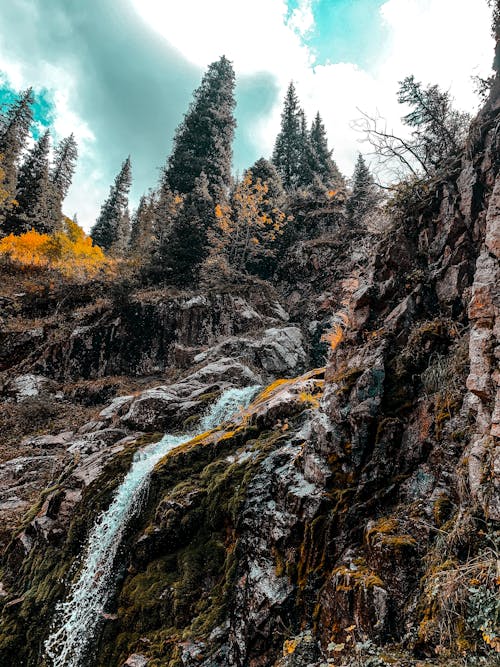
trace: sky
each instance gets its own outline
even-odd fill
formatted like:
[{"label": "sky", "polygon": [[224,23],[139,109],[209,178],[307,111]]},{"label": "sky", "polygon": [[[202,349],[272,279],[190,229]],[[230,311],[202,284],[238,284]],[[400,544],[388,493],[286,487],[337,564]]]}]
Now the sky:
[{"label": "sky", "polygon": [[453,94],[457,107],[473,113],[479,108],[471,76],[489,76],[494,48],[490,30],[490,11],[485,0],[246,0],[9,0],[0,3],[0,104],[8,104],[16,92],[33,85],[36,95],[34,137],[49,127],[56,140],[74,132],[79,144],[79,164],[65,204],[66,215],[76,214],[86,230],[91,227],[123,160],[131,154],[134,180],[130,204],[136,204],[141,194],[157,183],[159,172],[171,149],[172,139],[207,66],[223,54],[233,61],[237,78],[237,127],[234,149],[234,171],[241,172],[261,156],[269,157],[278,131],[283,97],[291,79],[310,120],[318,109],[324,119],[334,156],[342,172],[350,176],[358,153],[370,151],[352,125],[362,110],[383,115],[391,128],[401,130],[400,119],[404,111],[396,101],[397,82],[412,73],[425,84],[436,83]]}]

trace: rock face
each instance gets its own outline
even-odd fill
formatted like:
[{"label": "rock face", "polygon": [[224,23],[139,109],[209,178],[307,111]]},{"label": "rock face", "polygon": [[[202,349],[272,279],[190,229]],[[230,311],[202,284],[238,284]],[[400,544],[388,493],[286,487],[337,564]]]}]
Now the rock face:
[{"label": "rock face", "polygon": [[[229,339],[225,346],[238,357],[242,347],[246,347],[247,357],[259,363],[259,343],[261,332],[270,327],[279,327],[275,332],[272,328],[266,335],[272,337],[268,360],[264,355],[263,360],[269,367],[269,372],[283,372],[287,363],[291,361],[288,337],[297,335],[295,331],[285,328],[280,332],[288,317],[270,288],[246,289],[245,295],[227,294],[202,294],[195,296],[152,292],[132,294],[127,302],[118,304],[102,304],[75,311],[71,317],[37,331],[38,339],[33,343],[32,337],[23,343],[26,334],[6,334],[0,337],[2,352],[0,370],[10,369],[15,363],[19,368],[27,365],[38,373],[60,381],[67,381],[118,375],[152,376],[162,374],[172,367],[187,369],[193,364],[194,357],[211,349],[225,339]],[[305,362],[298,349],[296,364]],[[226,352],[219,356],[234,356]]]}]

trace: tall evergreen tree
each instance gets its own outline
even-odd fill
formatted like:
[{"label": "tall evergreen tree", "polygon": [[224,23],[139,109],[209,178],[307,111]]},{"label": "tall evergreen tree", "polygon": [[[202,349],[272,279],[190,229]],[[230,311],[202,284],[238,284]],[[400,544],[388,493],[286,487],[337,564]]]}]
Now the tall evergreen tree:
[{"label": "tall evergreen tree", "polygon": [[156,241],[155,227],[156,209],[156,203],[154,195],[152,192],[142,196],[132,219],[131,232],[129,246],[129,253],[133,256],[144,259],[148,257],[152,251]]},{"label": "tall evergreen tree", "polygon": [[50,132],[47,130],[28,153],[20,168],[17,183],[16,200],[17,204],[7,215],[5,222],[5,232],[10,233],[21,234],[32,228],[41,233],[48,233],[52,231],[52,226],[49,211],[49,166]]},{"label": "tall evergreen tree", "polygon": [[123,218],[128,212],[128,196],[130,189],[132,176],[131,171],[131,161],[129,156],[124,162],[119,173],[110,189],[110,194],[102,206],[100,213],[91,231],[91,236],[94,242],[102,248],[108,251],[118,240],[124,229]]},{"label": "tall evergreen tree", "polygon": [[300,145],[301,149],[298,167],[298,180],[297,184],[302,187],[307,187],[313,182],[315,175],[315,160],[310,135],[307,124],[305,112],[301,108],[300,113]]},{"label": "tall evergreen tree", "polygon": [[303,153],[302,144],[302,111],[300,107],[294,84],[291,82],[288,88],[284,103],[284,106],[281,118],[281,128],[276,140],[274,148],[272,161],[281,177],[284,186],[286,190],[291,190],[297,187],[300,181],[300,170],[301,157]]},{"label": "tall evergreen tree", "polygon": [[210,195],[217,201],[226,196],[231,181],[232,144],[236,122],[234,116],[235,100],[234,96],[235,76],[231,62],[224,56],[217,61],[211,64],[203,78],[200,87],[195,91],[193,101],[175,135],[173,150],[168,162],[167,174],[170,188],[182,194],[186,194],[193,190],[197,178],[204,172],[207,178]]},{"label": "tall evergreen tree", "polygon": [[373,177],[362,155],[360,153],[355,167],[352,183],[352,193],[347,203],[346,208],[347,218],[350,223],[358,223],[363,217],[367,213],[377,204],[379,197]]},{"label": "tall evergreen tree", "polygon": [[131,221],[128,206],[120,217],[116,232],[116,238],[109,250],[111,255],[115,257],[123,257],[127,254],[130,242],[131,230]]},{"label": "tall evergreen tree", "polygon": [[54,153],[54,157],[50,173],[50,184],[51,188],[50,199],[50,213],[53,220],[53,226],[55,230],[60,227],[62,219],[62,203],[67,194],[72,181],[78,155],[77,143],[73,134],[72,134],[62,140],[56,147]]},{"label": "tall evergreen tree", "polygon": [[4,174],[2,186],[8,193],[7,202],[15,196],[17,177],[17,166],[26,141],[33,118],[32,105],[34,101],[32,89],[28,88],[18,98],[1,118],[0,127],[0,152]]},{"label": "tall evergreen tree", "polygon": [[208,232],[214,222],[214,202],[209,190],[209,181],[203,171],[195,182],[194,187],[187,195],[183,207],[173,225],[167,244],[162,248],[161,257],[163,264],[163,273],[167,280],[173,284],[180,286],[187,286],[197,282],[201,265],[208,253]]},{"label": "tall evergreen tree", "polygon": [[339,187],[344,185],[344,180],[335,162],[332,157],[332,152],[329,148],[325,127],[319,112],[318,112],[312,124],[310,134],[310,139],[312,151],[313,164],[312,169],[320,178],[323,183],[326,187]]},{"label": "tall evergreen tree", "polygon": [[163,170],[155,202],[154,213],[154,231],[156,242],[159,247],[163,247],[169,237],[173,223],[178,213],[182,199],[179,195],[174,193],[170,187],[167,170]]}]

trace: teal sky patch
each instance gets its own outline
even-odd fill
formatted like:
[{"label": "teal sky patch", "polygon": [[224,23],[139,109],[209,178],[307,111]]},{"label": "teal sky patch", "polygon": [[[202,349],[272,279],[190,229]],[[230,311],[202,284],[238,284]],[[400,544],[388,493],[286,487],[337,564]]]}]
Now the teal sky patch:
[{"label": "teal sky patch", "polygon": [[[34,91],[33,118],[34,122],[31,128],[31,133],[36,141],[45,130],[51,126],[54,120],[54,105],[51,91],[44,89]],[[4,110],[16,100],[19,92],[10,87],[0,72],[0,109]]]},{"label": "teal sky patch", "polygon": [[[316,56],[315,64],[320,65],[328,63],[347,62],[354,63],[365,69],[370,70],[378,47],[386,38],[386,30],[379,11],[385,0],[313,0],[312,6],[314,18],[314,28],[304,36],[304,40]],[[299,4],[299,0],[288,0],[288,19]]]}]

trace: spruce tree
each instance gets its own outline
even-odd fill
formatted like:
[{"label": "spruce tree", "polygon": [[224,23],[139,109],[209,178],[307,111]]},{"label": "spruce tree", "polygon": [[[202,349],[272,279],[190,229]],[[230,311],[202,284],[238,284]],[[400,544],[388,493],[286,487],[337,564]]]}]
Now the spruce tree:
[{"label": "spruce tree", "polygon": [[168,178],[168,173],[164,170],[161,177],[154,208],[154,231],[156,242],[159,247],[163,247],[170,234],[173,223],[178,213],[182,198],[171,191]]},{"label": "spruce tree", "polygon": [[163,274],[167,281],[175,285],[182,287],[195,284],[198,280],[201,266],[208,253],[208,231],[213,226],[214,218],[214,203],[209,190],[209,181],[203,171],[195,183],[193,189],[187,195],[183,207],[173,225],[170,236],[167,242],[161,250],[160,256],[163,264]]},{"label": "spruce tree", "polygon": [[122,214],[119,219],[116,231],[116,238],[109,250],[110,254],[115,257],[124,257],[127,253],[129,247],[131,231],[131,221],[128,206]]},{"label": "spruce tree", "polygon": [[301,187],[307,187],[313,182],[315,175],[315,162],[312,145],[306,119],[305,113],[301,108],[300,113],[300,156],[298,166],[298,172],[297,185]]},{"label": "spruce tree", "polygon": [[358,223],[363,217],[367,213],[377,204],[379,198],[373,177],[362,155],[360,153],[355,167],[352,182],[352,193],[346,205],[346,212],[349,223]]},{"label": "spruce tree", "polygon": [[78,155],[78,150],[76,141],[73,134],[72,134],[62,140],[55,148],[53,161],[50,172],[50,184],[51,188],[50,199],[50,212],[53,222],[54,229],[60,228],[62,221],[62,203],[67,194],[72,181]]},{"label": "spruce tree", "polygon": [[123,218],[128,211],[128,196],[131,184],[131,162],[129,156],[124,162],[119,173],[110,189],[109,196],[101,207],[101,211],[94,226],[91,231],[91,236],[94,242],[103,249],[108,250],[119,240],[120,235],[123,235],[124,223]]},{"label": "spruce tree", "polygon": [[312,124],[310,134],[310,140],[312,151],[312,157],[313,161],[312,168],[314,173],[318,175],[323,183],[327,187],[340,187],[344,185],[343,179],[337,166],[332,157],[332,152],[329,148],[325,127],[319,112],[318,112]]},{"label": "spruce tree", "polygon": [[[32,105],[34,101],[32,89],[28,87],[12,105],[2,117],[0,125],[0,154],[2,158],[2,168],[4,172],[2,187],[8,192],[7,203],[15,197],[16,188],[18,163],[28,135],[33,118]],[[5,215],[5,206],[3,211]]]},{"label": "spruce tree", "polygon": [[143,195],[135,212],[132,219],[131,232],[129,246],[129,253],[137,258],[146,259],[151,253],[156,241],[155,229],[156,205],[154,194],[150,192],[148,195]]},{"label": "spruce tree", "polygon": [[231,62],[224,56],[217,61],[211,64],[203,78],[200,87],[195,91],[193,101],[175,135],[173,150],[168,162],[167,175],[170,188],[181,194],[188,194],[192,189],[203,171],[208,179],[208,186],[211,197],[218,201],[225,197],[231,182],[232,144],[236,122],[234,116],[235,100],[234,96],[235,76]]},{"label": "spruce tree", "polygon": [[48,129],[35,144],[26,156],[24,161],[20,168],[17,182],[16,199],[17,203],[7,215],[4,226],[7,233],[21,234],[33,228],[40,233],[48,233],[52,231],[52,227],[49,210],[50,191],[49,186],[49,167],[50,133]]},{"label": "spruce tree", "polygon": [[302,116],[303,112],[300,108],[298,99],[293,82],[291,82],[288,88],[284,103],[284,106],[281,118],[281,128],[276,140],[274,148],[272,161],[281,177],[284,186],[286,190],[291,190],[297,187],[300,181],[300,168],[301,158],[303,154],[302,143]]}]

